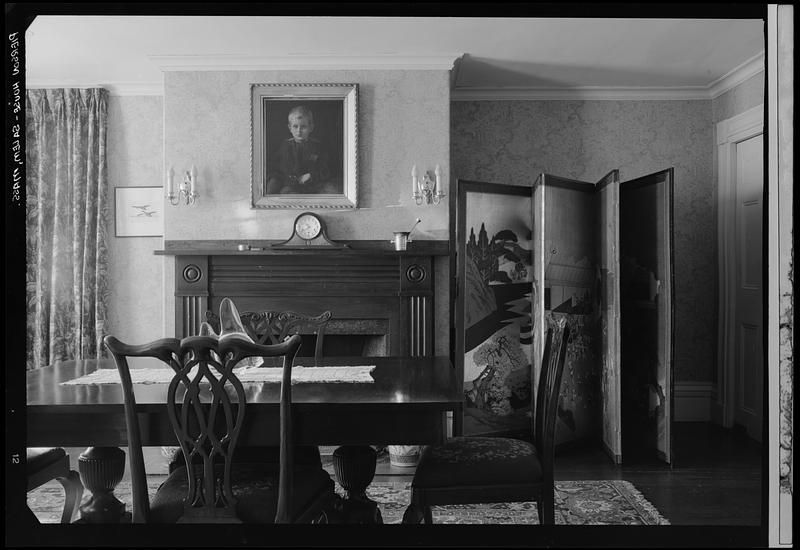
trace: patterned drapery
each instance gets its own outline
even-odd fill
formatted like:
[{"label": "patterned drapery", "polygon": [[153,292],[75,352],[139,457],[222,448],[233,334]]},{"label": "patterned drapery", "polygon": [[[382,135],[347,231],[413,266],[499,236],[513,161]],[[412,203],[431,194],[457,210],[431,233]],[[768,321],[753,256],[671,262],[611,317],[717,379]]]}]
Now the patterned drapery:
[{"label": "patterned drapery", "polygon": [[26,188],[26,212],[27,370],[39,368],[59,360],[94,358],[105,354],[101,341],[105,333],[107,298],[107,205],[106,148],[107,92],[100,88],[86,89],[26,89],[26,155],[27,165]]}]

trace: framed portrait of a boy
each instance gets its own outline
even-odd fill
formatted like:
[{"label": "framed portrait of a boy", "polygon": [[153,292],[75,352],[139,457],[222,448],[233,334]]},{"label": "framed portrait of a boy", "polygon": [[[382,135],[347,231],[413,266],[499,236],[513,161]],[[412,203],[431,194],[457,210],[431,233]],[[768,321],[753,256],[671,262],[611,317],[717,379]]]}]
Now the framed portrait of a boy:
[{"label": "framed portrait of a boy", "polygon": [[357,152],[358,84],[251,84],[251,208],[307,208],[352,209],[357,207]]}]

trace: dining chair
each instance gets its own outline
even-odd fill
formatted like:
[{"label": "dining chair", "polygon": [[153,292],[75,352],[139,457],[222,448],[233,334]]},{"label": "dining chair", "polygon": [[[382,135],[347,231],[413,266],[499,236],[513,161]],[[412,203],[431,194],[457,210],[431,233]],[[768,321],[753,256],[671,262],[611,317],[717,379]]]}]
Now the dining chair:
[{"label": "dining chair", "polygon": [[441,444],[426,446],[422,451],[411,485],[411,502],[404,515],[403,523],[433,523],[431,505],[536,501],[540,524],[555,524],[553,464],[554,460],[554,437],[557,407],[570,330],[563,318],[549,328],[546,335],[539,386],[533,401],[532,441],[501,437],[461,436],[452,438]]},{"label": "dining chair", "polygon": [[[266,344],[275,344],[284,340],[287,336],[295,334],[312,334],[316,336],[314,355],[314,366],[321,366],[323,355],[323,344],[326,327],[331,318],[331,311],[326,311],[317,316],[310,316],[291,311],[285,311],[265,310],[256,312],[242,312],[240,318],[247,334],[257,343]],[[206,311],[206,321],[217,334],[220,330],[219,316],[212,311]]]},{"label": "dining chair", "polygon": [[27,491],[31,491],[53,480],[57,481],[63,486],[65,493],[65,502],[60,523],[70,523],[74,517],[80,505],[84,489],[78,472],[70,469],[70,461],[69,456],[63,448],[57,447],[53,448],[26,448],[26,465]]},{"label": "dining chair", "polygon": [[[331,311],[326,311],[317,316],[309,316],[291,311],[264,310],[255,312],[242,312],[239,317],[246,333],[255,342],[261,344],[277,344],[283,341],[287,336],[295,334],[316,334],[315,355],[314,362],[316,367],[321,365],[323,344],[326,326],[331,318]],[[274,447],[248,447],[241,448],[237,460],[277,461],[278,449]],[[295,460],[296,464],[323,465],[319,447],[311,445],[302,445],[295,448]],[[221,333],[220,318],[217,313],[207,310],[205,314],[207,324],[215,334]],[[183,461],[179,452],[171,458],[169,466],[170,472]]]},{"label": "dining chair", "polygon": [[[219,336],[191,336],[180,340],[173,338],[160,339],[145,345],[128,345],[109,335],[103,339],[115,361],[122,383],[126,418],[133,504],[131,521],[161,523],[187,522],[200,523],[234,522],[249,523],[325,523],[337,500],[332,479],[322,467],[295,464],[293,459],[291,374],[293,362],[301,341],[297,334],[278,344],[266,345],[253,343],[243,332],[225,333]],[[166,363],[175,372],[167,390],[165,407],[185,462],[183,466],[172,471],[150,501],[147,486],[137,409],[127,357],[154,357]],[[233,367],[247,357],[282,357],[282,375],[279,411],[279,462],[239,462],[233,460],[246,417],[246,392]]]}]

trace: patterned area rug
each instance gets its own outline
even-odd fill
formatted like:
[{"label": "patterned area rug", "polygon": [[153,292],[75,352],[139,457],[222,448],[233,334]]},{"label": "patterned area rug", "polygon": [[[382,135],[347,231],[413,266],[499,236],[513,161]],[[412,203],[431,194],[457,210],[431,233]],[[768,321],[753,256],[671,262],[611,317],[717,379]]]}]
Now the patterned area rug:
[{"label": "patterned area rug", "polygon": [[[598,480],[594,481],[556,481],[556,523],[575,525],[668,525],[669,523],[658,511],[631,483],[623,480]],[[535,503],[531,502],[469,505],[433,506],[434,522],[442,524],[538,524],[538,518]],[[384,523],[400,523],[405,509],[409,502],[410,486],[409,482],[374,482],[368,489],[368,495],[379,504]],[[59,523],[63,503],[63,490],[57,482],[53,481],[27,494],[28,506],[42,523]],[[131,509],[130,482],[124,481],[117,486],[115,493],[120,500],[126,504],[126,511]],[[166,476],[151,476],[148,481],[149,491],[152,496]],[[87,490],[84,495],[85,502],[89,495]],[[343,492],[337,484],[337,490]]]}]

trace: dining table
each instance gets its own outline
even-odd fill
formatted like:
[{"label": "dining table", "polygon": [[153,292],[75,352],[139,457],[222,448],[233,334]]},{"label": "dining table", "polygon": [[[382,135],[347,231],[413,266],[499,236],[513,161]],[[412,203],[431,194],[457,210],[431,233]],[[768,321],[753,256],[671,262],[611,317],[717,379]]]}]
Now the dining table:
[{"label": "dining table", "polygon": [[[452,435],[461,434],[463,397],[457,372],[448,356],[358,357],[325,357],[320,367],[370,366],[369,381],[292,381],[293,440],[295,445],[332,445],[353,448],[376,445],[421,445],[439,443],[447,437],[447,411],[453,411]],[[127,446],[127,432],[121,386],[112,373],[95,371],[117,368],[111,359],[61,361],[27,373],[27,447],[88,447],[79,459],[81,477],[93,498],[105,502],[114,501],[113,490],[121,478],[120,459],[124,472],[124,455],[119,448]],[[246,406],[244,425],[238,441],[239,446],[277,446],[279,442],[279,411],[280,383],[271,381],[244,382]],[[177,440],[169,420],[166,406],[167,382],[133,383],[143,446],[176,446]],[[95,523],[123,520],[124,508],[109,515],[108,506],[92,507],[82,506],[81,515],[83,522]],[[140,359],[130,364],[133,378],[136,369],[169,368],[155,359]],[[107,374],[105,383],[79,383],[81,378]],[[374,466],[365,487],[372,481]],[[315,367],[303,367],[310,372]]]}]

